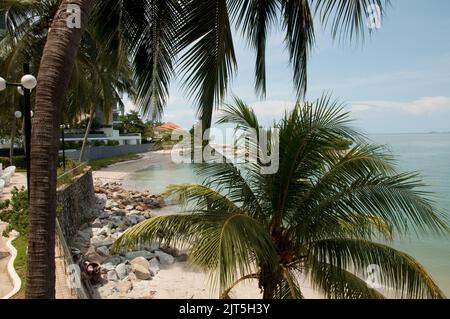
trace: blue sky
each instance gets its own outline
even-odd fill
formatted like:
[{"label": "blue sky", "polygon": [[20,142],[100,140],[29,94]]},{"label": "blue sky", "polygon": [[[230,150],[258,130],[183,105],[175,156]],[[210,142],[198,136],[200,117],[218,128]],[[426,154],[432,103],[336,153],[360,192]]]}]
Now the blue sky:
[{"label": "blue sky", "polygon": [[[334,43],[326,31],[320,29],[317,23],[317,44],[311,56],[308,70],[309,80],[307,99],[312,100],[318,97],[324,92],[331,92],[334,97],[347,104],[357,127],[368,133],[394,133],[444,131],[450,131],[450,0],[392,0],[392,4],[387,10],[387,14],[380,29],[363,42],[343,43]],[[251,105],[259,115],[268,121],[279,118],[285,109],[291,107],[296,98],[292,87],[291,72],[281,30],[274,28],[268,41],[267,60],[267,71],[268,83],[266,100],[260,101],[254,93],[254,81],[253,77],[254,55],[237,33],[235,37],[235,43],[239,67],[238,74],[232,83],[230,92],[234,93]],[[189,129],[194,120],[193,102],[189,101],[177,81],[171,87],[171,96],[163,120],[175,122]]]}]

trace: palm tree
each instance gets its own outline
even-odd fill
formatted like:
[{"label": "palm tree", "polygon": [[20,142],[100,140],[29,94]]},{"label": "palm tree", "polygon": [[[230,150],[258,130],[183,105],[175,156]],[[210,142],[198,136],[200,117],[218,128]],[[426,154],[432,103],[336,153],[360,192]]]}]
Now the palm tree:
[{"label": "palm tree", "polygon": [[[388,0],[358,0],[336,1],[312,0],[256,0],[250,1],[228,0],[145,0],[141,1],[121,0],[60,0],[55,16],[48,23],[51,27],[48,33],[39,69],[35,108],[35,123],[32,135],[32,152],[30,211],[30,233],[28,297],[49,298],[54,296],[54,267],[53,263],[54,221],[56,214],[56,173],[60,116],[65,94],[69,84],[79,46],[91,14],[98,34],[103,35],[111,48],[120,46],[129,49],[129,57],[132,62],[134,78],[137,84],[137,103],[146,114],[159,115],[168,97],[169,82],[174,77],[176,60],[185,74],[186,90],[195,97],[199,116],[202,120],[204,129],[210,126],[214,106],[224,98],[230,80],[236,70],[236,61],[233,45],[231,26],[233,19],[240,26],[257,53],[256,76],[256,89],[263,95],[265,91],[265,45],[268,32],[281,11],[281,22],[286,34],[285,40],[289,51],[294,72],[294,86],[299,96],[303,95],[306,88],[306,64],[314,39],[313,14],[317,14],[323,23],[330,26],[333,35],[347,34],[351,36],[363,33],[369,5],[377,4],[383,9]],[[79,6],[81,13],[81,28],[68,28],[67,21],[69,4]],[[8,4],[41,3],[47,0],[4,0]]]},{"label": "palm tree", "polygon": [[[444,298],[442,292],[420,264],[411,257],[384,244],[381,240],[387,241],[410,230],[441,232],[447,229],[420,188],[422,184],[415,173],[396,173],[392,160],[381,147],[367,144],[363,136],[353,130],[349,125],[349,116],[339,104],[325,96],[312,103],[299,104],[275,126],[279,131],[279,170],[274,174],[263,176],[261,156],[257,161],[236,165],[232,163],[200,165],[196,170],[206,178],[201,185],[181,185],[169,186],[168,195],[177,197],[190,208],[186,212],[174,215],[156,217],[141,223],[125,232],[115,243],[115,251],[131,248],[152,240],[160,240],[163,245],[190,248],[190,261],[215,275],[213,283],[218,283],[222,297],[226,297],[232,288],[241,281],[253,279],[257,280],[265,298],[302,298],[302,288],[299,282],[300,275],[309,278],[313,286],[329,298],[383,298],[381,293],[369,287],[361,278],[370,264],[380,265],[381,273],[381,284],[394,288],[398,296],[414,298]],[[260,128],[256,114],[237,98],[234,106],[226,106],[219,123],[232,123],[246,132]],[[260,150],[257,137],[245,135],[251,146]]]},{"label": "palm tree", "polygon": [[[111,112],[112,106],[117,97],[125,92],[130,96],[134,96],[130,65],[127,56],[127,52],[123,47],[107,48],[107,43],[102,42],[102,38],[98,39],[92,29],[87,31],[84,35],[74,64],[74,68],[65,101],[65,106],[62,112],[63,123],[75,124],[83,114],[90,114],[80,154],[80,161],[82,160],[85,147],[87,143],[87,138],[97,108],[101,109],[107,117]],[[39,64],[48,31],[48,26],[60,4],[60,0],[47,0],[39,2],[25,2],[1,3],[0,8],[7,12],[7,23],[8,30],[0,36],[0,70],[10,78],[20,78],[21,70],[20,66],[25,62],[31,62],[34,69],[39,69]],[[13,105],[12,101],[8,101],[8,105]]]}]

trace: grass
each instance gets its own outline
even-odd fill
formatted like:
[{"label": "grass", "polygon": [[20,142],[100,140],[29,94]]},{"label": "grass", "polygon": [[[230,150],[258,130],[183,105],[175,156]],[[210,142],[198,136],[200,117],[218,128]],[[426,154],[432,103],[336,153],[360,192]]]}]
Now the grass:
[{"label": "grass", "polygon": [[94,171],[102,169],[114,164],[127,161],[136,160],[142,158],[142,155],[138,154],[129,154],[127,155],[120,156],[109,158],[96,160],[92,160],[88,162],[88,164]]},{"label": "grass", "polygon": [[27,263],[28,261],[26,252],[27,248],[28,239],[26,235],[21,235],[12,242],[17,251],[17,256],[14,262],[14,267],[22,282],[20,291],[12,298],[14,299],[24,299],[25,297],[26,278],[27,268]]}]

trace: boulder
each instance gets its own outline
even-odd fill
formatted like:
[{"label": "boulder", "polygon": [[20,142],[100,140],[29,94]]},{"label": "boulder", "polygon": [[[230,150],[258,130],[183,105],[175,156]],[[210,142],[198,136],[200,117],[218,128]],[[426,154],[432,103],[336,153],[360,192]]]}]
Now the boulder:
[{"label": "boulder", "polygon": [[115,266],[116,266],[122,262],[121,258],[118,256],[111,256],[106,259],[105,259],[104,263],[109,263]]},{"label": "boulder", "polygon": [[143,257],[137,257],[131,261],[131,269],[135,275],[137,279],[143,280],[147,280],[151,279],[151,275],[150,266],[149,262]]},{"label": "boulder", "polygon": [[105,263],[101,265],[101,272],[103,273],[107,273],[111,271],[115,270],[116,266],[114,264],[110,263]]},{"label": "boulder", "polygon": [[174,263],[175,262],[175,258],[172,256],[162,251],[158,250],[154,252],[156,253],[155,254],[162,266],[163,265],[170,265]]},{"label": "boulder", "polygon": [[90,262],[93,263],[101,264],[105,262],[106,258],[106,257],[100,255],[95,249],[95,247],[91,246],[88,250],[85,255],[85,259]]},{"label": "boulder", "polygon": [[77,236],[79,241],[84,242],[85,242],[89,241],[92,233],[92,229],[91,228],[87,228],[82,231],[78,231]]},{"label": "boulder", "polygon": [[95,236],[91,238],[90,242],[92,246],[99,247],[105,246],[107,247],[112,246],[113,242],[112,240],[107,238],[103,236]]},{"label": "boulder", "polygon": [[175,260],[178,262],[184,262],[188,261],[188,254],[186,253],[182,253],[180,254],[177,256],[176,256]]},{"label": "boulder", "polygon": [[96,248],[97,253],[104,257],[108,257],[109,255],[109,251],[108,247],[104,246],[103,246]]},{"label": "boulder", "polygon": [[102,220],[100,218],[96,218],[92,223],[91,226],[93,229],[102,228],[103,226]]},{"label": "boulder", "polygon": [[131,281],[129,280],[122,280],[117,286],[117,287],[122,295],[127,294],[133,290],[133,285]]},{"label": "boulder", "polygon": [[118,275],[115,270],[112,270],[107,273],[107,280],[110,281],[119,281],[119,279]]},{"label": "boulder", "polygon": [[122,216],[112,216],[110,219],[110,221],[114,227],[117,227],[115,228],[125,225],[125,222]]},{"label": "boulder", "polygon": [[141,246],[142,248],[143,249],[152,252],[159,249],[160,247],[160,246],[159,242],[155,241],[151,241],[153,242],[146,243]]},{"label": "boulder", "polygon": [[150,211],[146,211],[142,213],[142,216],[146,219],[150,219],[152,216]]},{"label": "boulder", "polygon": [[127,212],[126,210],[120,209],[116,209],[116,210],[112,212],[113,217],[114,216],[118,216],[121,217],[126,216]]},{"label": "boulder", "polygon": [[139,257],[143,257],[145,259],[150,259],[155,257],[155,254],[145,250],[143,250],[139,251],[129,252],[125,254],[125,258],[128,260],[133,260]]},{"label": "boulder", "polygon": [[123,280],[128,274],[129,270],[129,266],[125,263],[120,263],[122,264],[117,265],[115,269],[116,272],[120,280]]},{"label": "boulder", "polygon": [[126,217],[126,223],[131,226],[133,226],[146,219],[141,215],[130,215]]},{"label": "boulder", "polygon": [[149,262],[149,268],[152,275],[152,276],[156,276],[156,275],[160,270],[160,264],[157,258],[152,258]]},{"label": "boulder", "polygon": [[110,235],[111,231],[111,227],[108,225],[106,225],[101,228],[94,228],[93,231],[93,235],[96,236],[106,236]]}]

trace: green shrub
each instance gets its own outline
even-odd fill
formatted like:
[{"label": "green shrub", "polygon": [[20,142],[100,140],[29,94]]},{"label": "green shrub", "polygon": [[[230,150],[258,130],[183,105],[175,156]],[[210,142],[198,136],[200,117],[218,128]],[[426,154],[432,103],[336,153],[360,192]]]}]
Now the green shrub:
[{"label": "green shrub", "polygon": [[106,144],[108,146],[118,146],[120,144],[119,141],[112,140],[108,140]]},{"label": "green shrub", "polygon": [[7,230],[8,234],[13,229],[24,235],[28,234],[28,195],[24,188],[19,191],[16,187],[11,191],[12,195],[11,200],[4,201],[0,205],[0,219],[5,222],[9,224],[9,229]]},{"label": "green shrub", "polygon": [[[24,155],[19,155],[21,156],[14,156],[13,159],[13,166],[16,166],[17,168],[24,169],[26,168],[26,160]],[[8,157],[0,157],[0,162],[3,166],[3,168],[10,166],[10,158]]]},{"label": "green shrub", "polygon": [[89,145],[96,147],[103,146],[107,145],[106,144],[106,142],[102,140],[97,140],[89,142]]}]

